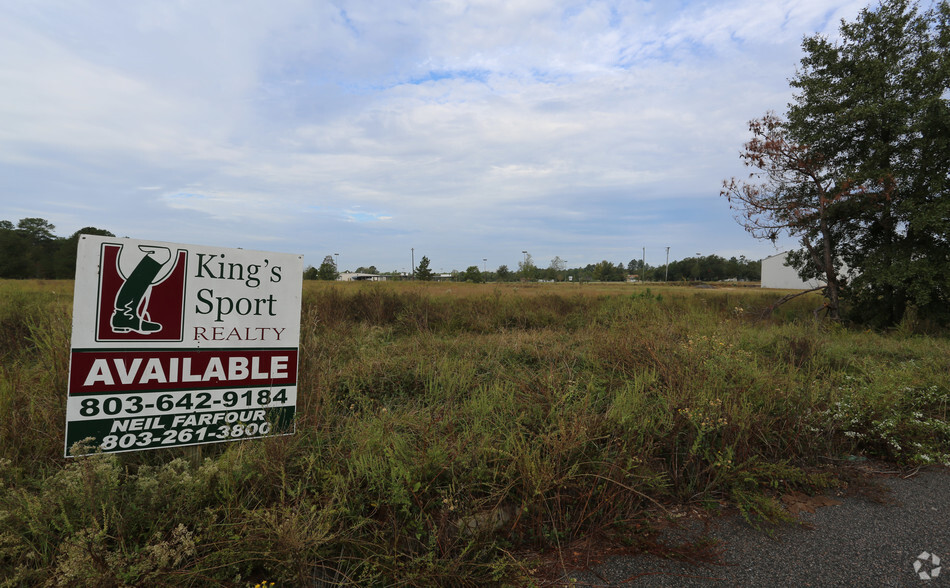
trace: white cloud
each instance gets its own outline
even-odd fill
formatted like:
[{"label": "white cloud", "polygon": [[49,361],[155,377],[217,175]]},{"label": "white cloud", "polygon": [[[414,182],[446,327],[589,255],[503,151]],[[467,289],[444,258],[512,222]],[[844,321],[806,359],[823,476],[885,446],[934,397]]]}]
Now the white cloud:
[{"label": "white cloud", "polygon": [[[449,264],[463,266],[474,249],[521,250],[524,238],[554,249],[558,243],[578,243],[574,258],[588,252],[599,259],[631,246],[631,232],[651,240],[691,239],[706,228],[675,220],[701,196],[716,206],[720,179],[741,172],[737,155],[745,136],[745,122],[771,108],[783,110],[803,34],[834,32],[841,17],[852,18],[861,4],[813,0],[654,2],[445,1],[417,4],[364,2],[83,3],[23,5],[0,19],[0,156],[6,194],[39,195],[67,182],[72,200],[109,203],[132,199],[149,208],[150,219],[121,216],[125,207],[102,204],[98,215],[75,221],[79,226],[100,225],[120,234],[175,223],[181,240],[237,239],[254,234],[278,233],[288,247],[322,249],[304,223],[318,224],[320,241],[341,242],[360,232],[361,265],[386,266],[389,252],[414,240],[444,251]],[[709,230],[710,239],[731,250],[758,247],[733,224]],[[183,220],[184,213],[216,224],[212,231]],[[56,224],[62,207],[36,211]],[[599,220],[613,233],[585,229]]]}]

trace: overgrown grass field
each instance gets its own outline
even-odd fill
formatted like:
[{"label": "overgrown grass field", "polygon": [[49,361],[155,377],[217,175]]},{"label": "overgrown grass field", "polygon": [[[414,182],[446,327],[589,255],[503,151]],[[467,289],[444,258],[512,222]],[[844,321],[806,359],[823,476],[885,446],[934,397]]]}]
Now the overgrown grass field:
[{"label": "overgrown grass field", "polygon": [[834,482],[834,462],[861,454],[913,465],[950,462],[948,414],[950,343],[943,335],[917,335],[910,323],[891,333],[869,332],[815,320],[819,298],[798,297],[763,320],[761,312],[781,295],[758,290],[587,284],[343,284],[306,282],[303,298],[297,432],[292,436],[203,446],[201,452],[173,449],[69,459],[62,458],[72,299],[72,282],[0,282],[0,586],[252,586],[263,581],[281,586],[465,586],[545,584],[533,558],[591,536],[636,545],[651,519],[676,504],[733,505],[752,521],[782,520],[777,494],[791,490],[813,492]]}]

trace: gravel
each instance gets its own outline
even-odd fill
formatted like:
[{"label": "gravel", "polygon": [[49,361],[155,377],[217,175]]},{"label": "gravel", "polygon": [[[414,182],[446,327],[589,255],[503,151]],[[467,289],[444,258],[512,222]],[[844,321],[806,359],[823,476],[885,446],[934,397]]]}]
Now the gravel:
[{"label": "gravel", "polygon": [[[713,521],[708,530],[709,537],[719,540],[718,549],[723,550],[719,563],[713,565],[684,563],[648,555],[612,557],[596,567],[568,572],[563,578],[563,586],[616,586],[661,587],[722,586],[914,586],[919,587],[950,586],[950,470],[935,468],[919,472],[913,477],[880,477],[876,481],[890,489],[889,500],[883,504],[860,496],[836,497],[842,504],[817,508],[813,514],[803,512],[798,518],[807,525],[784,525],[770,531],[754,529],[737,516],[724,517]],[[942,570],[937,570],[932,555],[947,559]],[[926,557],[915,572],[915,562],[925,553]],[[921,579],[920,573],[928,575],[931,579]]]}]

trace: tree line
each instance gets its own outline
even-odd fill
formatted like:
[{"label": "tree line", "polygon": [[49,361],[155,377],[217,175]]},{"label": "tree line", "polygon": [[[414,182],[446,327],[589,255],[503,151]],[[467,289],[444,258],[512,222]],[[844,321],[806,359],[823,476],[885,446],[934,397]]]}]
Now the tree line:
[{"label": "tree line", "polygon": [[10,220],[0,220],[0,278],[11,279],[74,279],[78,241],[80,234],[115,236],[111,232],[93,227],[84,227],[66,238],[54,236],[55,226],[45,219],[32,217],[20,219],[15,226]]},{"label": "tree line", "polygon": [[[578,282],[668,281],[759,281],[761,276],[761,261],[749,260],[743,256],[726,259],[717,255],[691,257],[657,266],[653,266],[637,259],[632,259],[627,263],[613,263],[605,260],[580,267],[569,268],[564,260],[556,256],[546,268],[535,264],[531,255],[527,253],[516,269],[503,265],[492,271],[473,265],[463,270],[453,270],[444,274],[452,281],[475,283],[533,281],[557,282],[568,281]],[[390,279],[411,279],[425,281],[436,279],[437,275],[430,267],[431,263],[427,256],[423,256],[414,271],[407,274],[399,271],[379,272],[375,266],[356,268],[355,273],[383,275]],[[337,268],[333,256],[327,254],[319,267],[309,266],[304,273],[304,279],[323,280],[336,280],[341,273]]]},{"label": "tree line", "polygon": [[[726,259],[716,255],[692,257],[658,266],[644,265],[641,260],[632,259],[626,264],[603,261],[581,267],[568,268],[566,263],[558,257],[553,258],[547,267],[538,267],[529,253],[515,270],[503,265],[490,272],[473,264],[464,270],[453,270],[447,273],[453,281],[469,282],[564,281],[625,281],[631,278],[648,281],[715,281],[731,279],[757,281],[760,277],[760,261],[749,261],[744,257]],[[55,226],[43,218],[22,218],[15,224],[8,220],[0,220],[0,279],[74,279],[78,239],[81,234],[108,236],[115,237],[110,231],[93,227],[82,228],[68,237],[59,237],[54,234]],[[326,255],[318,267],[308,266],[304,272],[304,278],[314,280],[336,280],[340,273],[332,255]],[[412,273],[407,276],[397,271],[383,273],[389,277],[428,281],[436,278],[429,257],[423,256]],[[360,266],[354,272],[377,275],[381,274],[375,266]]]}]

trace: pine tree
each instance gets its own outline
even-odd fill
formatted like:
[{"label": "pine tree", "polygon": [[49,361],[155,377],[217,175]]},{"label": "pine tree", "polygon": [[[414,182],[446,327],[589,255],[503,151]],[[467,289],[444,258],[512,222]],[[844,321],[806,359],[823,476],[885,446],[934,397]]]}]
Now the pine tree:
[{"label": "pine tree", "polygon": [[324,259],[317,271],[316,279],[330,281],[339,279],[339,273],[334,259],[331,255],[327,255]]},{"label": "pine tree", "polygon": [[434,272],[429,269],[430,261],[426,256],[423,256],[420,261],[416,269],[415,274],[416,279],[423,281],[430,281],[434,276]]}]

